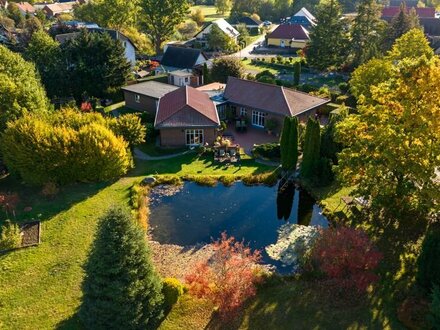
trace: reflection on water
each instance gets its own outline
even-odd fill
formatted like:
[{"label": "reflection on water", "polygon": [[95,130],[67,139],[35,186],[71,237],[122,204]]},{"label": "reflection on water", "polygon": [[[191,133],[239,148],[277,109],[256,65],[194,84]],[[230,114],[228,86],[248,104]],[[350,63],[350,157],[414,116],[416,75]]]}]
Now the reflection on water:
[{"label": "reflection on water", "polygon": [[277,229],[286,222],[307,225],[316,225],[327,226],[327,219],[321,214],[321,210],[312,198],[304,191],[297,189],[293,183],[281,183],[276,187],[256,186],[248,187],[241,183],[237,183],[228,188],[220,184],[215,187],[203,187],[191,182],[187,182],[173,194],[163,194],[162,190],[152,191],[151,213],[149,222],[153,238],[161,243],[176,244],[184,246],[200,243],[208,243],[213,239],[219,238],[221,232],[225,231],[239,240],[243,239],[254,249],[262,250],[264,262],[279,266],[278,262],[271,260],[264,250],[266,246],[276,242],[278,236]]}]

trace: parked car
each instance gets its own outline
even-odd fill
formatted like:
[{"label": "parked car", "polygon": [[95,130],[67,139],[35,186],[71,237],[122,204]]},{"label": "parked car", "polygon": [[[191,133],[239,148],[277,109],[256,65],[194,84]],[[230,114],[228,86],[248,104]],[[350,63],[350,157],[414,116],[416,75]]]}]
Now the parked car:
[{"label": "parked car", "polygon": [[264,21],[263,24],[263,26],[268,26],[272,25],[272,22],[270,21]]}]

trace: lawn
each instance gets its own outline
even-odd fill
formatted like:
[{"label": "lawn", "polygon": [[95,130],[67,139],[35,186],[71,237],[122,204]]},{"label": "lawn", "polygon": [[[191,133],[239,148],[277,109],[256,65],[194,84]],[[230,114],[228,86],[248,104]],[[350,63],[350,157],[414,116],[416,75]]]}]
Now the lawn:
[{"label": "lawn", "polygon": [[[82,267],[85,261],[96,230],[97,219],[112,205],[128,205],[128,197],[129,187],[136,181],[149,174],[179,174],[244,175],[273,169],[250,161],[243,161],[241,168],[217,166],[208,158],[201,158],[193,154],[165,161],[137,162],[137,167],[125,177],[117,181],[97,184],[78,184],[64,187],[54,199],[50,200],[41,196],[39,189],[24,186],[11,177],[0,180],[0,191],[17,191],[21,199],[16,221],[23,221],[38,217],[42,222],[42,242],[39,246],[15,251],[0,257],[0,328],[13,329],[41,329],[58,328],[75,329],[79,327],[76,312],[81,300],[81,283],[84,275]],[[32,211],[28,213],[20,212],[25,206],[32,206]],[[5,220],[3,211],[0,215],[0,223]]]},{"label": "lawn", "polygon": [[[211,156],[198,156],[195,152],[179,157],[161,161],[136,161],[136,168],[125,177],[113,182],[94,184],[76,184],[62,188],[59,194],[52,200],[44,198],[37,188],[23,186],[12,177],[0,180],[0,191],[17,191],[22,199],[18,210],[30,205],[33,211],[26,213],[18,211],[16,221],[22,221],[37,218],[42,220],[42,242],[39,246],[19,250],[0,256],[0,328],[13,329],[47,329],[51,328],[72,329],[81,328],[76,313],[81,301],[81,284],[84,274],[82,267],[85,261],[96,230],[97,219],[112,205],[128,205],[128,195],[131,185],[147,175],[156,174],[234,176],[242,176],[270,171],[274,168],[259,164],[251,159],[243,160],[241,166],[225,166],[214,163]],[[380,249],[386,254],[380,290],[371,295],[366,302],[356,305],[348,304],[335,306],[333,297],[326,294],[320,285],[312,282],[292,281],[260,289],[258,296],[248,304],[246,308],[228,329],[290,329],[294,328],[303,329],[401,329],[395,317],[396,305],[394,284],[396,276],[405,278],[408,267],[412,267],[414,262],[412,249],[420,234],[410,223],[396,231],[389,224],[350,224],[364,227],[377,242]],[[161,329],[226,329],[212,314],[212,306],[185,295],[162,324]],[[340,197],[349,194],[349,189],[334,186],[315,190],[316,195],[322,198],[322,203],[330,210],[338,204]],[[4,218],[4,214],[0,212],[0,223]]]},{"label": "lawn", "polygon": [[227,19],[229,16],[229,12],[228,12],[224,14],[218,14],[215,6],[199,5],[197,6],[193,6],[190,8],[190,12],[193,12],[197,10],[197,9],[201,9],[205,17],[205,22],[210,22],[217,19],[222,18],[223,18]]},{"label": "lawn", "polygon": [[184,151],[188,149],[186,148],[163,148],[156,145],[155,143],[151,142],[146,142],[139,145],[137,147],[138,149],[147,154],[150,156],[161,156],[179,153]]},{"label": "lawn", "polygon": [[226,326],[212,313],[212,305],[186,295],[177,303],[161,326],[159,330],[195,329],[239,329],[260,330],[273,329],[277,330],[308,329],[402,329],[398,324],[389,324],[389,320],[376,317],[377,311],[369,305],[369,300],[350,302],[344,302],[334,297],[322,284],[306,282],[299,280],[291,281],[259,289],[257,296],[251,300],[240,314]]},{"label": "lawn", "polygon": [[256,72],[261,72],[265,70],[269,70],[272,74],[277,75],[281,74],[283,70],[287,73],[292,73],[292,75],[294,70],[293,66],[286,66],[280,67],[273,64],[269,62],[271,58],[266,58],[267,62],[263,63],[260,62],[256,63],[251,63],[251,59],[243,60],[242,62],[244,66],[245,69],[248,70]]}]

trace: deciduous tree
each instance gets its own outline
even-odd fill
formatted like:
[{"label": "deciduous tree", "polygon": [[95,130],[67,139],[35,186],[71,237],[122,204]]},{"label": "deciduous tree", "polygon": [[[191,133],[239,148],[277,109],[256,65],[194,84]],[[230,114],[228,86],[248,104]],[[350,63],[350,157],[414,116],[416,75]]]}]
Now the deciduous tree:
[{"label": "deciduous tree", "polygon": [[20,55],[12,52],[0,44],[0,132],[4,130],[7,122],[17,119],[27,113],[36,112],[43,112],[48,110],[48,102],[44,88],[42,86],[33,64],[25,61]]},{"label": "deciduous tree", "polygon": [[[338,174],[343,183],[356,186],[354,194],[371,198],[371,207],[389,212],[392,216],[407,214],[411,211],[416,211],[422,218],[439,207],[433,202],[438,199],[439,186],[434,179],[436,170],[440,165],[440,123],[439,119],[440,109],[440,90],[438,86],[440,82],[440,60],[430,53],[421,55],[418,48],[414,50],[416,57],[409,56],[398,60],[402,53],[397,48],[406,46],[398,41],[390,54],[399,54],[395,60],[384,59],[387,69],[391,64],[390,76],[384,76],[368,88],[366,93],[370,93],[371,97],[363,99],[358,107],[358,113],[350,115],[337,126],[337,138],[347,147],[339,155]],[[374,60],[375,72],[381,65],[379,60]],[[362,71],[369,71],[369,61],[362,67]]]},{"label": "deciduous tree", "polygon": [[134,222],[127,211],[119,209],[111,209],[100,219],[98,230],[85,270],[86,275],[83,284],[83,301],[79,314],[86,328],[95,329],[155,329],[162,314],[162,305],[163,297],[161,291],[162,286],[160,280],[153,267],[151,260],[151,253],[146,241],[145,233]]},{"label": "deciduous tree", "polygon": [[140,0],[140,5],[142,9],[140,14],[142,18],[139,22],[145,31],[150,37],[155,46],[155,50],[158,55],[161,51],[162,43],[172,36],[176,28],[185,18],[188,13],[189,5],[187,0]]},{"label": "deciduous tree", "polygon": [[229,76],[233,77],[242,78],[244,70],[242,63],[237,59],[233,58],[219,58],[214,61],[211,70],[211,80],[219,82],[226,83]]},{"label": "deciduous tree", "polygon": [[222,15],[229,11],[231,8],[231,0],[215,0],[215,5],[217,13],[222,14]]},{"label": "deciduous tree", "polygon": [[75,17],[82,20],[97,23],[99,26],[119,30],[130,27],[135,25],[139,10],[139,0],[132,0],[128,1],[122,0],[94,0],[82,5],[76,6],[74,10]]}]

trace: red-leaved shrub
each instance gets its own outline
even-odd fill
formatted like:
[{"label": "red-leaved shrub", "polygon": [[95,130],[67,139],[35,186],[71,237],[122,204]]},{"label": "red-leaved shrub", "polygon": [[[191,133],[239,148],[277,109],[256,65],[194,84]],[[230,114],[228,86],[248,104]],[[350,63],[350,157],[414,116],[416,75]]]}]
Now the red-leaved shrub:
[{"label": "red-leaved shrub", "polygon": [[342,227],[332,229],[324,230],[321,236],[317,241],[312,251],[311,260],[314,266],[328,277],[339,288],[343,290],[348,289],[356,289],[360,292],[365,292],[369,285],[379,280],[375,270],[383,257],[381,253],[377,250],[365,232],[351,228]]},{"label": "red-leaved shrub", "polygon": [[185,278],[188,285],[190,293],[200,298],[206,298],[210,300],[218,307],[220,316],[225,319],[232,317],[242,304],[249,298],[256,294],[256,284],[260,282],[261,278],[258,274],[258,264],[261,259],[261,255],[259,251],[253,251],[242,242],[238,242],[232,237],[227,237],[226,233],[222,233],[221,239],[212,243],[214,254],[210,259],[200,264],[189,274]]}]

